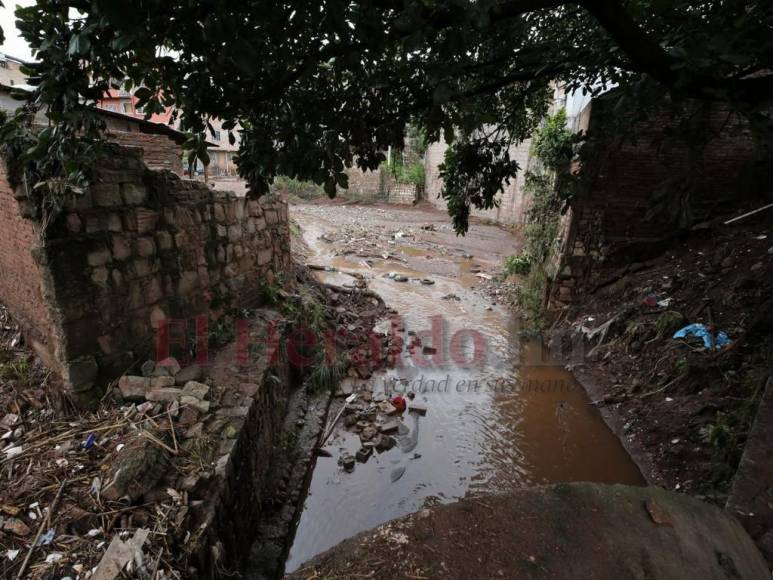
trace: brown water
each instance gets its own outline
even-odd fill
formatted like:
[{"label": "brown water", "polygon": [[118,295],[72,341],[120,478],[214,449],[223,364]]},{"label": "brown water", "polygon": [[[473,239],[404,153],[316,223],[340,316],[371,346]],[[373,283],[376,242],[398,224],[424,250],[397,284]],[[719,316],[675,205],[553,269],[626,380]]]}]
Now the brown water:
[{"label": "brown water", "polygon": [[[334,457],[318,459],[286,567],[291,572],[313,556],[362,531],[433,504],[449,502],[459,498],[547,483],[575,481],[643,484],[641,474],[569,372],[546,357],[541,344],[519,339],[517,321],[506,307],[490,307],[490,301],[472,288],[480,281],[470,270],[473,263],[495,267],[520,244],[517,237],[492,226],[475,226],[466,239],[417,231],[420,223],[446,224],[443,214],[400,210],[384,212],[375,208],[299,206],[293,212],[314,255],[311,261],[366,275],[369,287],[402,315],[406,330],[422,331],[431,329],[433,317],[442,317],[444,329],[443,345],[435,344],[445,359],[426,362],[422,356],[404,357],[401,365],[369,380],[373,390],[413,390],[429,410],[425,418],[405,413],[396,448],[374,456],[351,473],[343,472],[336,460],[344,450],[353,453],[360,447],[358,435],[338,429],[326,446]],[[335,246],[317,240],[322,233],[335,231],[349,220],[416,230],[416,237],[393,245],[389,251],[407,261],[375,260],[370,268],[359,258],[334,256]],[[478,352],[485,353],[478,363],[468,367],[450,359],[452,336],[461,329],[468,338],[459,342],[465,361],[474,359],[475,346],[469,336],[478,333]],[[432,278],[436,284],[427,287],[414,280],[399,284],[386,276],[395,271],[410,277]],[[336,284],[352,283],[352,278],[340,272],[319,272],[320,280]],[[447,294],[455,294],[460,300],[442,300]],[[475,259],[462,257],[472,247]]]}]

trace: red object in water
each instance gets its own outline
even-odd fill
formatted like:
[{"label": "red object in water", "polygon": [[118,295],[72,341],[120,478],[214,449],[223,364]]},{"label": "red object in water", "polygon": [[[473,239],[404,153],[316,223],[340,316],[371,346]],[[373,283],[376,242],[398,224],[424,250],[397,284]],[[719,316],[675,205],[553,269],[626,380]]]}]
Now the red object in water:
[{"label": "red object in water", "polygon": [[405,411],[406,407],[406,401],[402,396],[398,395],[393,398],[391,402],[396,409],[401,412]]}]

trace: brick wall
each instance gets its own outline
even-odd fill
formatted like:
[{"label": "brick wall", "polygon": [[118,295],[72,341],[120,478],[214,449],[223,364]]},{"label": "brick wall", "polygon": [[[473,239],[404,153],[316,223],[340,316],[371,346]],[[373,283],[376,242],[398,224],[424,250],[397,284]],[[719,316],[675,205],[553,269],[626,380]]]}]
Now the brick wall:
[{"label": "brick wall", "polygon": [[183,155],[181,146],[176,143],[168,137],[164,135],[148,134],[137,131],[122,131],[111,129],[107,134],[109,140],[123,146],[130,147],[137,147],[141,149],[143,160],[147,167],[151,169],[171,171],[178,175],[183,176]]},{"label": "brick wall", "polygon": [[53,353],[51,332],[51,321],[47,305],[42,296],[42,272],[33,256],[36,249],[41,245],[38,225],[35,221],[23,217],[26,195],[20,190],[17,195],[8,182],[5,164],[0,162],[0,273],[0,301],[8,307],[24,329],[28,339],[47,364],[55,367]]},{"label": "brick wall", "polygon": [[[471,215],[487,219],[504,224],[525,224],[528,207],[528,199],[522,189],[525,173],[529,166],[530,160],[530,139],[510,148],[510,157],[518,162],[520,170],[516,177],[510,180],[510,184],[506,186],[504,191],[496,196],[500,206],[488,210],[472,209]],[[439,174],[439,166],[442,162],[448,146],[444,141],[430,145],[427,150],[425,167],[426,173],[425,198],[440,209],[447,211],[447,201],[439,196],[444,182]]]},{"label": "brick wall", "polygon": [[360,199],[377,199],[385,196],[381,170],[369,171],[363,171],[358,168],[354,167],[346,170],[349,180],[349,186],[347,190],[341,193],[349,197]]},{"label": "brick wall", "polygon": [[[48,227],[43,248],[37,252],[38,269],[25,257],[34,243],[30,235],[15,235],[20,243],[12,248],[3,247],[4,278],[22,280],[17,286],[0,286],[2,298],[13,311],[36,325],[46,311],[51,313],[54,341],[51,350],[60,362],[65,383],[82,402],[98,394],[97,385],[125,371],[135,360],[143,360],[151,353],[155,331],[165,319],[190,317],[255,300],[262,283],[272,281],[274,274],[289,266],[290,256],[287,204],[279,199],[248,200],[229,192],[214,191],[203,183],[181,179],[172,173],[147,170],[136,151],[127,150],[125,155],[102,162],[87,193],[77,198],[61,216]],[[2,211],[3,231],[13,231],[18,221],[11,212]]]},{"label": "brick wall", "polygon": [[389,185],[388,194],[388,202],[393,204],[412,205],[418,200],[418,192],[415,184],[393,182]]},{"label": "brick wall", "polygon": [[690,198],[690,205],[695,222],[738,204],[744,197],[760,193],[759,185],[766,187],[767,179],[762,179],[766,165],[758,160],[751,135],[742,121],[716,104],[702,115],[707,131],[715,137],[703,148],[689,150],[686,145],[661,148],[665,131],[678,123],[666,109],[634,125],[635,142],[608,128],[609,116],[603,101],[593,101],[581,117],[593,144],[593,157],[582,170],[588,177],[581,194],[572,204],[571,220],[562,253],[559,277],[552,292],[562,302],[571,302],[582,287],[596,283],[597,263],[619,264],[647,259],[663,251],[682,230],[679,225],[662,216],[651,219],[644,218],[652,204],[653,193],[666,181],[685,172],[690,160],[697,193]]}]

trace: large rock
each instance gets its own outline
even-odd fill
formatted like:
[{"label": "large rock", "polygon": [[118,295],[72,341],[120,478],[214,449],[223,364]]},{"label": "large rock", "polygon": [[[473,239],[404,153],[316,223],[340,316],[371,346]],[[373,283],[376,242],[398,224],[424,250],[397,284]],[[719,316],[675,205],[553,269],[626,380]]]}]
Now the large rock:
[{"label": "large rock", "polygon": [[135,376],[124,376],[119,379],[118,387],[122,397],[128,401],[144,401],[146,393],[149,389],[150,379],[145,377]]},{"label": "large rock", "polygon": [[385,524],[345,541],[301,566],[290,578],[445,578],[465,579],[470,578],[621,579],[626,578],[726,580],[771,578],[764,560],[739,522],[723,510],[690,497],[655,488],[577,483],[527,488],[505,495],[470,498],[451,504],[430,508]]},{"label": "large rock", "polygon": [[175,381],[178,386],[182,386],[191,381],[200,381],[203,377],[203,371],[200,366],[196,364],[193,364],[182,369],[179,373],[175,375]]}]

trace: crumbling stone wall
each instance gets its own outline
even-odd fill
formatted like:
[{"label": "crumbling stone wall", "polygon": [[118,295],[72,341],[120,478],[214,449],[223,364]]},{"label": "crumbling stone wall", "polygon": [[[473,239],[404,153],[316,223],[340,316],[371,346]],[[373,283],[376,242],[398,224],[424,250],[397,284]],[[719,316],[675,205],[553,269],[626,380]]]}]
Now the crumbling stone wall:
[{"label": "crumbling stone wall", "polygon": [[[50,359],[57,360],[66,383],[78,400],[86,402],[99,394],[98,384],[125,371],[134,361],[149,357],[156,330],[169,318],[189,318],[255,299],[262,283],[273,280],[273,275],[289,265],[290,255],[287,204],[279,199],[247,200],[229,192],[214,191],[201,182],[183,180],[171,173],[148,170],[136,151],[127,151],[99,165],[89,190],[77,198],[59,218],[49,225],[42,243],[37,235],[16,236],[20,244],[11,251],[20,255],[18,264],[4,257],[4,276],[23,278],[30,306],[25,311],[17,289],[6,285],[0,286],[0,298],[14,310],[34,313],[27,317],[34,326],[48,313],[52,337],[46,345]],[[11,231],[18,222],[6,209],[6,205],[18,210],[18,204],[3,204],[1,231]],[[28,233],[40,227],[31,220],[23,220]],[[35,258],[37,271],[27,262],[30,255]],[[43,289],[37,294],[30,289],[36,286]]]},{"label": "crumbling stone wall", "polygon": [[[525,173],[530,163],[530,139],[510,148],[510,157],[518,162],[520,170],[516,177],[510,180],[510,184],[497,197],[500,206],[486,210],[473,208],[471,215],[504,224],[522,224],[526,222],[529,203],[528,197],[523,190],[525,179]],[[443,185],[443,181],[439,174],[439,166],[443,161],[445,153],[448,147],[446,143],[441,141],[430,145],[427,150],[425,168],[426,172],[425,193],[424,197],[434,205],[443,211],[447,211],[447,201],[439,196]]]}]

